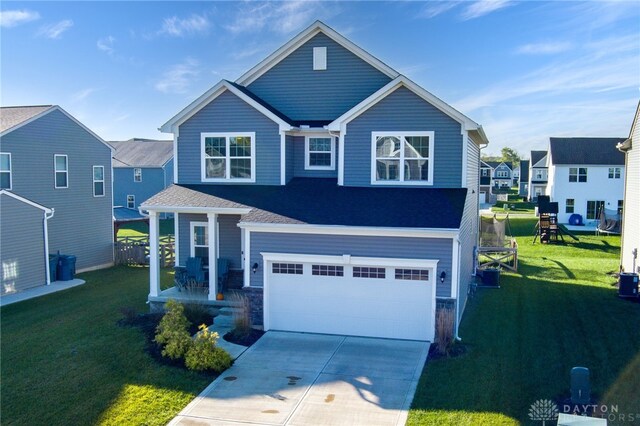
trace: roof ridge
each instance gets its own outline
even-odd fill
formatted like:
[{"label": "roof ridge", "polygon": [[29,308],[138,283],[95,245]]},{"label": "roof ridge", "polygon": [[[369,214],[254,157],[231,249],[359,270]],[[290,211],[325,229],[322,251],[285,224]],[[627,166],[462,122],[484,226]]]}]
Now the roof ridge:
[{"label": "roof ridge", "polygon": [[41,105],[20,105],[4,106],[0,106],[0,109],[19,108],[26,108],[45,107],[52,107],[57,105],[49,104],[43,104]]}]

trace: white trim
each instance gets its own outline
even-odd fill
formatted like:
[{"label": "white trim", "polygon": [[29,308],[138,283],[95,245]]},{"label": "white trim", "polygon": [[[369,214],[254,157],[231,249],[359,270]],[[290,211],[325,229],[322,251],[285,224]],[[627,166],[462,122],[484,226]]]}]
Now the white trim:
[{"label": "white trim", "polygon": [[[69,188],[69,166],[68,155],[64,154],[54,154],[54,188],[57,189],[65,189]],[[65,173],[66,175],[66,186],[58,186],[57,183],[57,173]],[[58,171],[57,168],[57,160],[56,162],[57,157],[65,157],[65,170],[62,170]]]},{"label": "white trim", "polygon": [[241,214],[239,215],[247,214],[253,209],[249,208],[230,208],[208,207],[196,207],[164,206],[154,206],[156,205],[148,206],[143,204],[139,206],[139,210],[146,211],[166,212],[189,213],[200,213],[204,214],[208,213],[229,214]]},{"label": "white trim", "polygon": [[243,287],[250,287],[251,262],[251,252],[250,237],[250,233],[249,229],[241,228],[242,232],[240,232],[244,234],[244,278]]},{"label": "white trim", "polygon": [[460,241],[456,238],[452,238],[452,263],[450,276],[451,282],[451,298],[459,298],[459,281],[460,272],[459,274],[460,262]]},{"label": "white trim", "polygon": [[158,250],[159,248],[159,218],[157,212],[149,212],[149,268],[150,290],[149,297],[157,297],[160,292],[160,274]]},{"label": "white trim", "polygon": [[[297,254],[291,253],[261,252],[263,259],[267,262],[278,262],[276,261],[321,264],[353,265],[362,266],[403,267],[410,267],[431,268],[436,270],[439,260],[435,259],[386,258],[370,257],[363,257],[347,255],[343,255],[339,256],[335,255]],[[431,276],[429,281],[435,285],[436,277]]]},{"label": "white trim", "polygon": [[[200,152],[201,166],[201,182],[207,182],[242,183],[255,183],[256,179],[256,136],[255,132],[201,132]],[[245,178],[231,178],[231,159],[247,159],[247,157],[231,157],[230,152],[230,137],[249,137],[251,140],[250,150],[251,172],[251,176],[249,179]],[[225,138],[226,152],[224,157],[206,157],[205,152],[205,139],[209,137]],[[206,177],[206,160],[209,158],[215,158],[224,159],[225,163],[225,178],[210,178]]]},{"label": "white trim", "polygon": [[[3,155],[8,155],[9,157],[9,171],[8,169],[9,177],[9,187],[7,188],[0,188],[0,189],[7,190],[12,190],[13,181],[12,166],[12,154],[9,152],[0,152],[0,156]],[[0,171],[2,173],[7,173],[7,171]]]},{"label": "white trim", "polygon": [[249,105],[279,125],[280,130],[290,130],[294,127],[251,98],[237,88],[231,83],[223,79],[206,92],[191,103],[159,128],[160,131],[166,133],[172,133],[176,134],[178,127],[219,96],[228,90]]},{"label": "white trim", "polygon": [[358,227],[334,225],[283,224],[240,222],[238,226],[254,232],[288,233],[305,234],[318,234],[368,236],[397,237],[426,238],[453,238],[459,236],[459,229],[443,228],[400,228],[378,227]]},{"label": "white trim", "polygon": [[179,213],[174,211],[174,266],[180,266],[180,250],[179,243],[180,239],[179,230]]},{"label": "white trim", "polygon": [[[195,239],[195,227],[204,227],[207,234],[207,245],[198,245],[197,248],[202,248],[206,247],[208,248],[211,243],[208,237],[208,222],[192,221],[190,223],[190,244],[189,242],[190,257],[195,257],[195,249],[196,247],[194,243]],[[211,259],[208,260],[211,262]]]},{"label": "white trim", "polygon": [[[396,185],[407,186],[411,185],[428,186],[433,185],[434,166],[435,164],[434,157],[435,131],[408,131],[386,132],[379,132],[373,131],[371,134],[371,185]],[[427,136],[429,139],[429,157],[427,157],[428,167],[428,180],[409,180],[405,180],[404,171],[404,163],[406,159],[404,151],[404,138],[410,136]],[[377,180],[377,146],[376,142],[378,137],[397,137],[401,140],[400,155],[397,159],[399,162],[398,168],[399,180]],[[388,157],[388,160],[395,161],[395,158]]]},{"label": "white trim", "polygon": [[281,131],[280,134],[280,184],[285,186],[286,182],[286,133]]},{"label": "white trim", "polygon": [[461,187],[465,188],[467,187],[468,159],[468,146],[469,142],[468,131],[461,125],[461,133],[463,141],[462,144],[462,168]]},{"label": "white trim", "polygon": [[347,39],[325,24],[320,21],[316,21],[311,25],[244,74],[235,82],[245,86],[250,84],[276,65],[301,46],[319,33],[323,33],[334,41],[354,54],[384,74],[391,78],[396,78],[399,73]]},{"label": "white trim", "polygon": [[[318,133],[314,134],[305,134],[305,149],[304,153],[305,157],[305,165],[304,163],[305,170],[325,170],[332,171],[336,169],[336,163],[335,159],[336,155],[336,142],[335,137],[327,133]],[[310,154],[311,152],[309,148],[310,140],[311,138],[315,138],[330,139],[330,148],[331,164],[328,166],[314,166],[310,165]],[[314,153],[326,153],[326,151],[314,151]]]},{"label": "white trim", "polygon": [[464,130],[471,131],[477,131],[483,143],[489,143],[480,125],[435,96],[419,86],[403,75],[400,75],[336,119],[326,127],[330,130],[345,132],[347,124],[396,90],[401,87],[405,87],[441,111],[463,125]]},{"label": "white trim", "polygon": [[345,137],[346,133],[340,133],[338,145],[338,185],[343,187],[344,183],[344,154],[345,150],[344,145]]},{"label": "white trim", "polygon": [[[127,194],[126,197],[126,207],[128,208],[135,209],[135,194]],[[129,197],[132,197],[133,201],[133,207],[130,207],[129,204]]]},{"label": "white trim", "polygon": [[58,105],[54,105],[49,108],[34,116],[0,133],[0,137],[2,137],[9,133],[18,129],[48,114],[54,111],[59,111],[69,118],[76,124],[86,131],[94,137],[101,143],[107,147],[108,147],[112,155],[115,149],[95,133],[59,106]]},{"label": "white trim", "polygon": [[[109,158],[109,173],[111,192],[110,191],[111,204],[112,208],[114,205],[114,178],[113,173],[114,175],[113,160],[113,155],[110,155]],[[115,227],[115,220],[111,220],[111,235],[117,238]],[[111,264],[115,265],[115,243],[111,248],[112,260]],[[112,153],[113,154],[113,150]]]},{"label": "white trim", "polygon": [[179,130],[179,126],[178,128],[177,125],[173,131],[174,138],[173,136],[173,183],[176,184],[178,183],[178,146]]},{"label": "white trim", "polygon": [[[93,165],[92,168],[92,173],[93,193],[93,197],[104,197],[106,193],[105,180],[105,167],[100,165]],[[101,168],[102,170],[102,180],[96,180],[95,177],[95,169],[97,168]],[[100,195],[96,195],[96,185],[94,184],[102,182],[103,193]]]},{"label": "white trim", "polygon": [[46,285],[50,285],[52,280],[51,279],[51,275],[49,257],[49,249],[48,242],[49,244],[48,231],[48,220],[53,217],[53,212],[51,212],[49,217],[45,211],[43,222],[44,244],[44,251],[46,279]]},{"label": "white trim", "polygon": [[209,273],[209,287],[208,300],[216,300],[218,289],[217,279],[218,279],[217,269],[218,249],[217,251],[218,241],[217,235],[218,237],[217,227],[218,225],[216,213],[208,213],[207,216],[208,221],[207,223],[208,241]]},{"label": "white trim", "polygon": [[[134,167],[133,170],[133,182],[136,183],[142,183],[143,179],[142,172],[142,168],[140,167]],[[136,180],[136,171],[139,170],[140,172],[139,174],[140,180]]]}]

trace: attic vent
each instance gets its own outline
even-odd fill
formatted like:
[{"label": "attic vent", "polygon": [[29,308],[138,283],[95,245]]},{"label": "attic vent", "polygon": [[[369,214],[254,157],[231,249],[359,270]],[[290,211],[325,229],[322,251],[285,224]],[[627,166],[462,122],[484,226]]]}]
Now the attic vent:
[{"label": "attic vent", "polygon": [[313,47],[313,70],[327,70],[327,47]]}]

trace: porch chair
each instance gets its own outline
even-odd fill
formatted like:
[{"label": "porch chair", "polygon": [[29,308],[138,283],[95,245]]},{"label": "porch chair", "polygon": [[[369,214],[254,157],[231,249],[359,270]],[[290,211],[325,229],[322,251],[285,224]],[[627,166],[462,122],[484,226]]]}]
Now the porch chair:
[{"label": "porch chair", "polygon": [[218,291],[222,293],[224,290],[224,285],[226,284],[226,280],[228,276],[229,270],[229,259],[219,258],[217,261],[218,286]]},{"label": "porch chair", "polygon": [[205,274],[202,258],[198,257],[188,257],[185,267],[175,267],[175,276],[174,280],[176,288],[180,291],[184,288],[195,284],[201,286],[206,283]]}]

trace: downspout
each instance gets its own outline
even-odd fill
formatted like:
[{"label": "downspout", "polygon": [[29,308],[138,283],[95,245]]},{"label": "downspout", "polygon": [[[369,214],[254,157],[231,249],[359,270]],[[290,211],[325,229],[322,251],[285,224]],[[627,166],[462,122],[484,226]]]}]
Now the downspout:
[{"label": "downspout", "polygon": [[51,275],[49,257],[49,250],[48,243],[49,245],[48,236],[48,220],[54,216],[54,209],[52,208],[48,214],[45,210],[43,221],[44,240],[45,258],[46,281],[46,285],[51,285]]},{"label": "downspout", "polygon": [[[457,276],[458,282],[457,288],[456,303],[456,312],[455,331],[454,333],[456,341],[462,341],[462,339],[459,335],[459,324],[460,320],[459,315],[459,309],[460,287],[460,275],[458,270]],[[454,238],[457,244],[457,251],[456,255],[458,260],[457,263],[457,267],[460,271],[460,242],[459,235]]]}]

